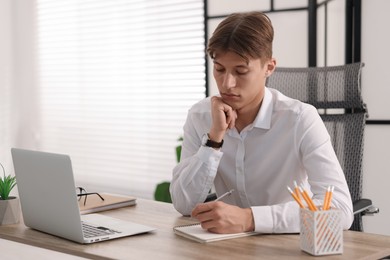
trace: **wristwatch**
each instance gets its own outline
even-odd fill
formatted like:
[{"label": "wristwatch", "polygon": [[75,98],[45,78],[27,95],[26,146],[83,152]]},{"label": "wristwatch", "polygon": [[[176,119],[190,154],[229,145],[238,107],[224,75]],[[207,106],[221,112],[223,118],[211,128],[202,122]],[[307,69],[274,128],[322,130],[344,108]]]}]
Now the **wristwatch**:
[{"label": "wristwatch", "polygon": [[221,148],[223,144],[224,141],[218,142],[214,141],[209,138],[208,134],[204,134],[202,138],[202,145],[205,146],[213,148]]}]

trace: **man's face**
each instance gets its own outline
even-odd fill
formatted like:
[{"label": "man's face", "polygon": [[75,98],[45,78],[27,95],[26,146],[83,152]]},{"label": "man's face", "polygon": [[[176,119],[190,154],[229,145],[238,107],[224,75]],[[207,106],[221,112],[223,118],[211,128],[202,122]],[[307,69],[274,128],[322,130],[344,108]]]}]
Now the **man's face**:
[{"label": "man's face", "polygon": [[[223,101],[239,112],[258,107],[262,100],[264,95],[264,90],[266,78],[272,72],[275,65],[272,59],[263,65],[262,64],[260,59],[249,59],[248,63],[240,56],[233,52],[217,52],[214,57],[214,66],[213,73],[221,96]],[[271,70],[269,66],[273,66]]]}]

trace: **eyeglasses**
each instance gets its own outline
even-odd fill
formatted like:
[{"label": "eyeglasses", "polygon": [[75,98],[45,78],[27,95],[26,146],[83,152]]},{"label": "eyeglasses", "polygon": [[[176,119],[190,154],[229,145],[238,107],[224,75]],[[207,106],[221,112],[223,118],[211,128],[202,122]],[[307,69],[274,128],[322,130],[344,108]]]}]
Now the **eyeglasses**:
[{"label": "eyeglasses", "polygon": [[88,193],[83,187],[76,187],[77,196],[79,197],[78,200],[79,202],[84,195],[84,205],[85,207],[88,195],[98,195],[103,202],[104,200],[104,199],[99,193],[95,192]]}]

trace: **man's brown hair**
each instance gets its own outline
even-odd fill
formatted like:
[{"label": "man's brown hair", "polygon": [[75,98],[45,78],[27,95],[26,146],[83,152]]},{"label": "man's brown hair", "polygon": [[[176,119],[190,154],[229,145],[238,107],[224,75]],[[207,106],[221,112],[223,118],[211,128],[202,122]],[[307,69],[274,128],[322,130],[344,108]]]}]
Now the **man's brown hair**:
[{"label": "man's brown hair", "polygon": [[234,13],[230,15],[218,25],[209,41],[207,51],[211,58],[214,58],[217,51],[225,52],[230,51],[235,53],[242,57],[247,61],[251,58],[260,58],[262,64],[266,60],[272,58],[272,45],[274,34],[272,23],[268,17],[264,13],[258,12],[248,12],[246,13]]}]

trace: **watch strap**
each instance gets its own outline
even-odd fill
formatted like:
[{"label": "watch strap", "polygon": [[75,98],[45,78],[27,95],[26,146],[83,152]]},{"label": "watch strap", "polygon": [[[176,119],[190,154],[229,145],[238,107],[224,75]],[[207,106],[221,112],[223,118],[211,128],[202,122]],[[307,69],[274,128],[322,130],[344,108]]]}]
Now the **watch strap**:
[{"label": "watch strap", "polygon": [[208,138],[205,144],[205,146],[213,148],[221,148],[223,144],[224,140],[220,141],[222,142],[217,142],[210,139],[208,135],[207,134]]}]

